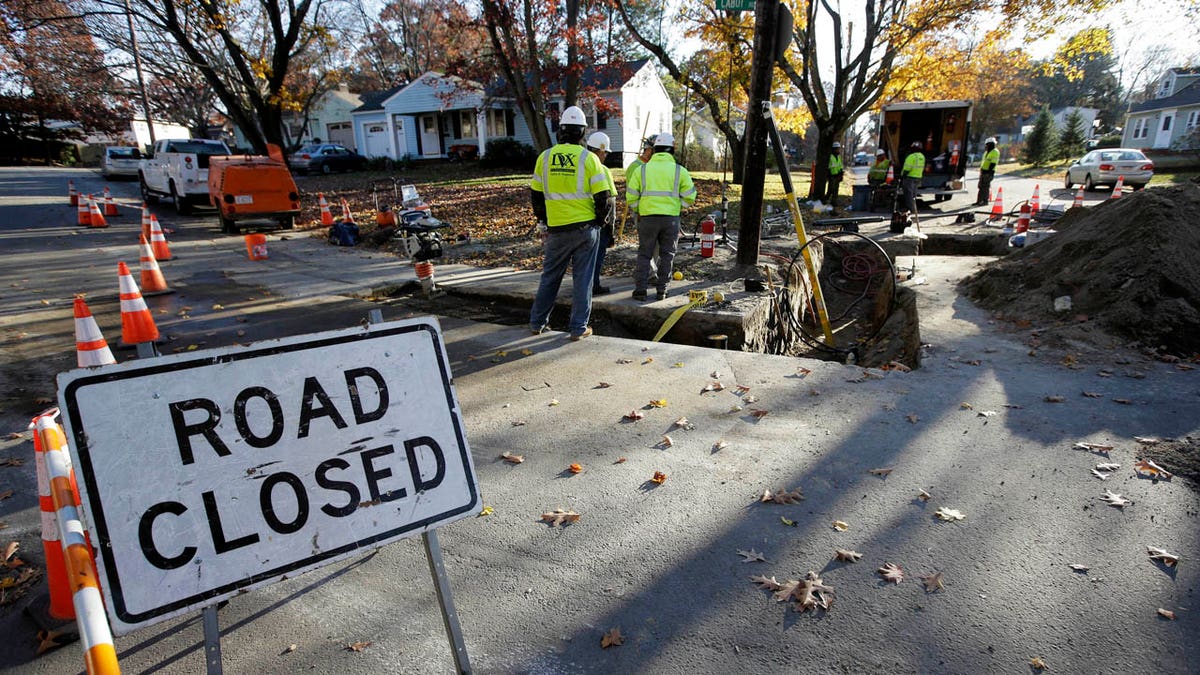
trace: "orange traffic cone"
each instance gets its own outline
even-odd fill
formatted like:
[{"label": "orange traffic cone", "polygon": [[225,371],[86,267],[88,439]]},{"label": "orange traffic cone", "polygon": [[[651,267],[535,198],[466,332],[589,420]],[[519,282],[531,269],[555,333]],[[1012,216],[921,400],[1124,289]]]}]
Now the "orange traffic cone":
[{"label": "orange traffic cone", "polygon": [[40,422],[43,417],[53,418],[58,412],[54,410],[35,417],[31,425],[35,430],[33,437],[41,519],[41,535],[45,559],[47,583],[49,592],[49,606],[45,609],[51,617],[61,620],[75,619],[72,591],[68,580],[65,556],[59,532],[57,512],[54,507],[49,473],[45,465],[45,456],[46,448],[39,432]]},{"label": "orange traffic cone", "polygon": [[1030,201],[1030,209],[1033,214],[1039,213],[1040,207],[1040,184],[1036,184]]},{"label": "orange traffic cone", "polygon": [[104,228],[108,227],[106,220],[99,207],[90,193],[88,199],[88,204],[90,216],[89,222],[89,226],[93,228]]},{"label": "orange traffic cone", "polygon": [[86,303],[83,298],[77,297],[74,301],[75,330],[77,350],[77,366],[82,367],[90,367],[117,363]]},{"label": "orange traffic cone", "polygon": [[162,295],[174,292],[168,286],[158,265],[151,247],[145,238],[140,237],[140,285],[144,296]]},{"label": "orange traffic cone", "polygon": [[151,234],[152,232],[150,222],[151,214],[147,204],[143,201],[141,213],[141,227],[142,235],[149,239],[151,238]]},{"label": "orange traffic cone", "polygon": [[153,342],[159,340],[159,333],[152,316],[125,262],[120,262],[118,267],[121,305],[122,331],[121,345],[126,346],[133,346],[140,343]]},{"label": "orange traffic cone", "polygon": [[990,215],[990,219],[1000,219],[1003,215],[1003,190],[1002,187],[997,189],[995,200],[992,207]]},{"label": "orange traffic cone", "polygon": [[318,202],[320,211],[321,223],[325,226],[332,226],[334,223],[332,214],[328,203],[323,193],[319,193],[318,198]]},{"label": "orange traffic cone", "polygon": [[891,185],[894,181],[894,168],[890,165],[889,165],[885,180],[885,183]]},{"label": "orange traffic cone", "polygon": [[1084,207],[1084,190],[1082,186],[1077,190],[1073,202],[1072,207]]},{"label": "orange traffic cone", "polygon": [[105,186],[104,191],[104,198],[105,202],[104,209],[104,215],[110,217],[119,216],[120,214],[113,200],[109,186]]},{"label": "orange traffic cone", "polygon": [[75,188],[73,181],[69,179],[68,184],[68,191],[69,205],[76,208],[79,204],[79,196]]},{"label": "orange traffic cone", "polygon": [[342,216],[344,222],[354,223],[354,219],[350,208],[346,199],[341,199],[342,211]]},{"label": "orange traffic cone", "polygon": [[1118,180],[1114,187],[1113,191],[1110,198],[1113,199],[1117,199],[1122,196],[1123,188],[1123,174],[1118,179]]},{"label": "orange traffic cone", "polygon": [[159,262],[172,260],[173,256],[171,252],[163,231],[156,217],[151,216],[149,227],[151,233],[149,239],[152,249],[154,257]]},{"label": "orange traffic cone", "polygon": [[1015,233],[1022,233],[1028,231],[1029,229],[1031,213],[1032,209],[1028,203],[1023,203],[1020,208],[1019,216],[1015,231]]},{"label": "orange traffic cone", "polygon": [[89,206],[87,201],[78,195],[76,197],[77,205],[77,224],[80,226],[90,226],[91,222],[91,215]]}]

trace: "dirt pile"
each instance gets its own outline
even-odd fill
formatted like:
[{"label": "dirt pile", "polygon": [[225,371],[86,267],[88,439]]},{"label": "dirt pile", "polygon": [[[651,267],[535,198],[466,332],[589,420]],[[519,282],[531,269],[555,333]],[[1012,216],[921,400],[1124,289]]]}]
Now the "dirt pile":
[{"label": "dirt pile", "polygon": [[[1185,185],[1148,189],[1086,209],[1073,209],[1055,224],[1058,234],[997,261],[961,282],[969,296],[983,307],[1038,324],[1066,321],[1097,326],[1110,335],[1135,342],[1144,348],[1159,349],[1185,357],[1200,352],[1200,185]],[[1069,309],[1061,299],[1057,311],[1055,300],[1064,296],[1070,297]]]}]

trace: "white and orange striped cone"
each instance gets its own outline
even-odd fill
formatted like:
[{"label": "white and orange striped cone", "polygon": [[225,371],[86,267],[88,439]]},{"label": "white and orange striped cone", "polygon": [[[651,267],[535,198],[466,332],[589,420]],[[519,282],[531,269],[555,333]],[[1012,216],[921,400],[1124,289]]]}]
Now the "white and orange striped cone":
[{"label": "white and orange striped cone", "polygon": [[69,205],[76,208],[79,204],[79,196],[74,185],[73,180],[68,180],[68,193]]},{"label": "white and orange striped cone", "polygon": [[997,220],[1003,216],[1003,190],[1002,187],[997,189],[995,200],[994,200],[990,215],[990,219]]},{"label": "white and orange striped cone", "polygon": [[117,363],[111,351],[87,305],[83,298],[76,297],[74,301],[74,311],[77,360],[78,367],[90,367]]},{"label": "white and orange striped cone", "polygon": [[152,316],[126,263],[119,262],[118,270],[119,276],[122,329],[121,346],[131,347],[141,343],[158,341],[160,335]]},{"label": "white and orange striped cone", "polygon": [[141,212],[141,226],[142,236],[145,236],[149,240],[151,237],[152,232],[151,227],[151,214],[147,204],[143,201]]},{"label": "white and orange striped cone", "polygon": [[1114,187],[1113,191],[1110,198],[1113,199],[1119,199],[1122,195],[1124,185],[1123,181],[1125,181],[1122,174],[1118,179],[1118,180]]},{"label": "white and orange striped cone", "polygon": [[341,201],[343,222],[355,223],[350,207],[346,199],[342,199]]},{"label": "white and orange striped cone", "polygon": [[320,211],[321,223],[325,226],[332,226],[334,223],[333,217],[328,203],[323,193],[319,193],[318,198],[318,203]]},{"label": "white and orange striped cone", "polygon": [[[69,620],[75,618],[74,609],[66,573],[66,565],[57,522],[56,510],[54,509],[49,476],[45,464],[45,449],[43,441],[36,429],[39,417],[29,426],[35,430],[33,434],[39,505],[41,520],[41,535],[45,560],[49,594],[49,604],[45,611],[55,620]],[[48,416],[58,412],[42,414]]]},{"label": "white and orange striped cone", "polygon": [[107,217],[115,217],[120,215],[120,214],[114,201],[109,187],[105,185],[104,192],[104,215]]},{"label": "white and orange striped cone", "polygon": [[160,262],[172,260],[174,257],[171,252],[163,231],[156,217],[152,216],[150,222],[150,229],[151,233],[149,239],[150,243],[155,259]]},{"label": "white and orange striped cone", "polygon": [[889,185],[894,182],[894,167],[889,165],[885,180],[885,183]]},{"label": "white and orange striped cone", "polygon": [[107,222],[99,207],[90,193],[88,199],[88,204],[90,216],[89,221],[89,227],[94,228],[108,228]]},{"label": "white and orange striped cone", "polygon": [[417,277],[420,282],[424,293],[429,294],[437,290],[434,277],[434,265],[429,261],[415,263],[414,267]]},{"label": "white and orange striped cone", "polygon": [[140,288],[143,296],[152,296],[173,293],[173,289],[169,288],[162,272],[156,261],[152,248],[145,238],[141,236],[139,245],[140,255]]},{"label": "white and orange striped cone", "polygon": [[1084,190],[1082,186],[1080,186],[1075,194],[1073,202],[1072,207],[1084,207]]},{"label": "white and orange striped cone", "polygon": [[120,671],[112,635],[107,619],[99,586],[93,551],[80,516],[80,501],[63,428],[52,418],[56,412],[35,417],[36,437],[43,449],[43,458],[48,479],[52,503],[61,536],[60,547],[64,562],[63,583],[71,593],[70,598],[79,638],[83,647],[86,672],[90,675],[118,675]]},{"label": "white and orange striped cone", "polygon": [[1030,219],[1032,210],[1030,205],[1027,203],[1023,203],[1020,208],[1018,220],[1015,231],[1015,233],[1023,233],[1029,231]]},{"label": "white and orange striped cone", "polygon": [[1030,202],[1030,211],[1034,214],[1038,213],[1040,209],[1040,184],[1035,184],[1032,196]]},{"label": "white and orange striped cone", "polygon": [[87,200],[77,196],[77,225],[87,227],[91,225],[91,215],[89,205]]}]

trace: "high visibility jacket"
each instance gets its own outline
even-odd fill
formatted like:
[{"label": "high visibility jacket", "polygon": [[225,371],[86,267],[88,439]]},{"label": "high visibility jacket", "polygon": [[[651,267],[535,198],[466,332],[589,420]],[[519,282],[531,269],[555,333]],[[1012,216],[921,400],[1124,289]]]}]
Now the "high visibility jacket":
[{"label": "high visibility jacket", "polygon": [[997,148],[993,148],[993,149],[984,153],[981,164],[981,170],[986,171],[990,170],[994,171],[999,161],[1000,155]]},{"label": "high visibility jacket", "polygon": [[890,160],[884,158],[873,164],[869,170],[868,175],[868,181],[882,181],[886,179],[887,172],[890,165]]},{"label": "high visibility jacket", "polygon": [[560,143],[542,153],[537,160],[533,177],[530,185],[531,189],[544,194],[546,211],[546,225],[551,228],[597,220],[597,215],[593,195],[609,190],[609,179],[597,155],[579,144],[564,144]]},{"label": "high visibility jacket", "polygon": [[654,153],[649,162],[640,166],[627,180],[627,201],[631,209],[636,209],[639,215],[659,215],[678,216],[681,212],[683,203],[690,205],[696,200],[696,189],[688,171],[677,163],[672,155],[666,152]]},{"label": "high visibility jacket", "polygon": [[914,150],[906,158],[903,166],[902,177],[909,177],[918,179],[922,178],[925,165],[925,155],[918,150]]},{"label": "high visibility jacket", "polygon": [[828,172],[831,177],[841,177],[843,173],[843,163],[841,157],[835,154],[830,156],[828,168]]},{"label": "high visibility jacket", "polygon": [[607,178],[607,188],[609,192],[608,207],[605,214],[599,216],[605,225],[612,225],[615,221],[616,193],[615,183],[610,169],[606,166],[602,166]]}]

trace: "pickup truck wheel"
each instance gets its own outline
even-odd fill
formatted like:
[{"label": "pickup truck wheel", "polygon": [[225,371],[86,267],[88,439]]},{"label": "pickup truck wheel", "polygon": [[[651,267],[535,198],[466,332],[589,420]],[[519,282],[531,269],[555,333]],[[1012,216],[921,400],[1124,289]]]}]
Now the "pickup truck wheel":
[{"label": "pickup truck wheel", "polygon": [[176,210],[179,215],[184,216],[191,215],[194,209],[192,204],[183,196],[178,193],[173,182],[170,185],[170,194]]},{"label": "pickup truck wheel", "polygon": [[139,173],[140,190],[142,201],[147,204],[158,203],[158,197],[149,188],[145,180],[143,175]]}]

